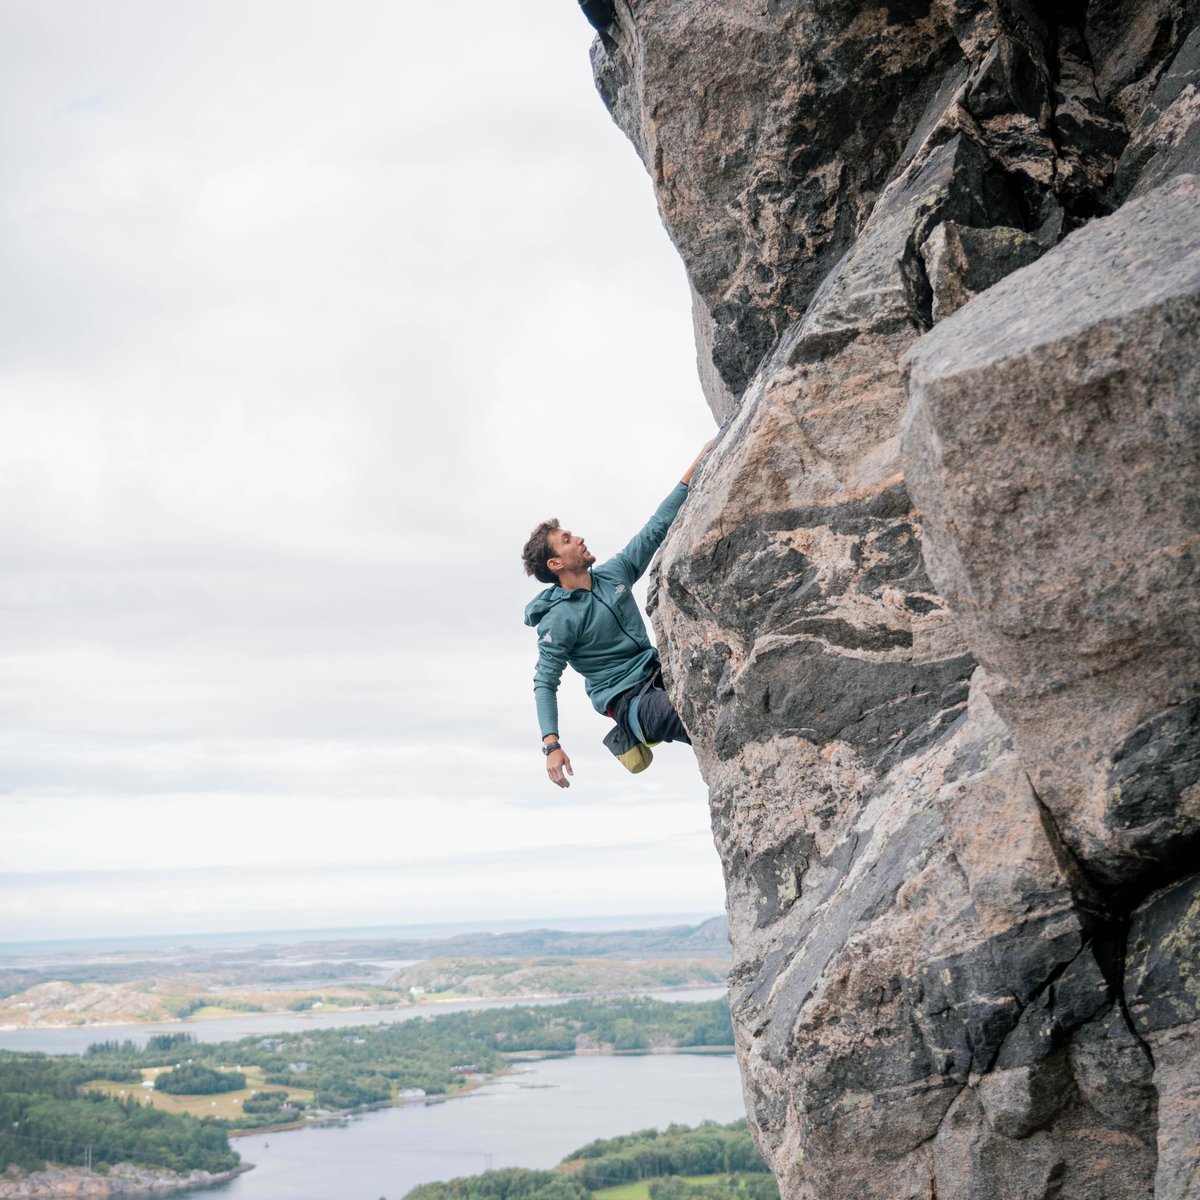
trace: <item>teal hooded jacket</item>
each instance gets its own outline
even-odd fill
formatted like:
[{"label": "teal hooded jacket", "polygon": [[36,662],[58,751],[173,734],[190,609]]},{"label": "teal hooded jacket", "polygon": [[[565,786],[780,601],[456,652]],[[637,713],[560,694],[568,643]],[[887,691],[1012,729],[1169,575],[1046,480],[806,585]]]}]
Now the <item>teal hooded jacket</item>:
[{"label": "teal hooded jacket", "polygon": [[542,736],[558,733],[557,689],[564,669],[568,664],[584,677],[586,690],[596,710],[604,715],[613,699],[648,677],[658,662],[658,655],[650,641],[640,612],[632,594],[632,584],[643,575],[688,494],[688,485],[679,482],[643,528],[617,555],[591,569],[592,587],[566,590],[554,584],[538,595],[525,608],[525,624],[537,628],[539,653],[533,684]]}]

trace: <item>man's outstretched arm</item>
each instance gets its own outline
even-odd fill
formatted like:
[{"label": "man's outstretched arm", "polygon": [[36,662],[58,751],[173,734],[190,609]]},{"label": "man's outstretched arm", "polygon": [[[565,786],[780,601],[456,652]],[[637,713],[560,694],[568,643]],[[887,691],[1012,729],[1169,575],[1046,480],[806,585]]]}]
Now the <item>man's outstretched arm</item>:
[{"label": "man's outstretched arm", "polygon": [[[534,676],[534,693],[544,747],[559,743],[558,722],[557,689],[567,662],[568,648],[555,639],[554,631],[544,626],[539,628],[539,654]],[[546,768],[550,781],[563,788],[570,787],[566,775],[574,775],[569,758],[561,747],[546,755]]]},{"label": "man's outstretched arm", "polygon": [[687,496],[687,490],[696,469],[715,442],[715,437],[705,444],[696,458],[681,476],[680,482],[660,505],[650,520],[628,544],[612,561],[621,563],[629,583],[636,581],[645,571]]}]

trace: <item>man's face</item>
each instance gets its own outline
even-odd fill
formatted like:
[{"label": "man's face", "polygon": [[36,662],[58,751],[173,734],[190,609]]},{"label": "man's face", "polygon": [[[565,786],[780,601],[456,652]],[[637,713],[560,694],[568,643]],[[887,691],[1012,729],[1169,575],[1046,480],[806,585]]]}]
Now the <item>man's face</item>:
[{"label": "man's face", "polygon": [[549,563],[550,569],[557,574],[585,570],[595,562],[595,556],[589,552],[584,539],[568,530],[560,529],[551,531],[546,537],[552,553]]}]

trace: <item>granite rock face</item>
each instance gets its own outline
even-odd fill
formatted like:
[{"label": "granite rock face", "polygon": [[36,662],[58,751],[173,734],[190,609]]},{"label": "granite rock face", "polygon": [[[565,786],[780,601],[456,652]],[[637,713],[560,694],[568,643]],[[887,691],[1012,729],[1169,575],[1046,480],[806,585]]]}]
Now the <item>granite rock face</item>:
[{"label": "granite rock face", "polygon": [[626,0],[615,4],[592,50],[599,91],[654,178],[661,214],[692,279],[702,384],[724,430],[665,546],[652,600],[668,678],[710,791],[714,836],[725,866],[733,957],[731,997],[751,1125],[789,1200],[1189,1197],[1200,1194],[1200,1034],[1197,877],[1200,801],[1200,190],[1200,118],[1195,0],[841,4],[828,0]]},{"label": "granite rock face", "polygon": [[[742,393],[760,360],[803,310],[820,282],[854,238],[955,52],[954,36],[925,0],[901,0],[892,8],[865,8],[848,0],[817,5],[734,0],[619,5],[617,20],[596,44],[594,61],[601,92],[653,177],[663,218],[685,261],[696,296],[703,355],[712,361],[720,390],[709,397],[722,417]],[[870,62],[870,104],[861,103],[862,63]]]},{"label": "granite rock face", "polygon": [[991,697],[1020,748],[1022,762],[1072,852],[1092,877],[1109,888],[1138,888],[1142,880],[1196,862],[1200,844],[1200,439],[1200,185],[1186,175],[1076,232],[1034,265],[999,284],[920,340],[913,352],[904,443],[908,484],[924,515],[926,567],[992,679]]}]

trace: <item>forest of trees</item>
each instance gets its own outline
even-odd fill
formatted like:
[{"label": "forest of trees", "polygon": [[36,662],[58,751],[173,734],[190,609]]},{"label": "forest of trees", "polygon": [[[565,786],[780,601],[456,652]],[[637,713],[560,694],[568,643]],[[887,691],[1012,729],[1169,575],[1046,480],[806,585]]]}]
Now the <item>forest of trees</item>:
[{"label": "forest of trees", "polygon": [[[28,1170],[40,1170],[48,1161],[73,1166],[89,1162],[98,1171],[121,1161],[176,1170],[228,1171],[237,1165],[240,1157],[230,1149],[227,1131],[212,1123],[144,1107],[133,1100],[122,1101],[79,1089],[94,1076],[81,1059],[0,1053],[0,1171],[12,1162]],[[126,1078],[141,1078],[134,1073],[127,1073]]]},{"label": "forest of trees", "polygon": [[590,1143],[568,1156],[585,1188],[596,1190],[626,1182],[669,1176],[752,1173],[765,1173],[769,1169],[751,1140],[746,1124],[742,1121],[726,1126],[709,1123],[693,1128],[672,1125],[662,1133],[652,1129]]},{"label": "forest of trees", "polygon": [[[726,1126],[709,1122],[693,1128],[674,1125],[662,1132],[652,1129],[591,1143],[570,1154],[554,1171],[504,1169],[420,1186],[409,1192],[405,1200],[591,1200],[592,1193],[635,1181],[649,1181],[649,1200],[778,1200],[777,1184],[754,1145],[744,1120]],[[712,1176],[706,1183],[692,1183],[681,1176]]]},{"label": "forest of trees", "polygon": [[569,1175],[550,1170],[535,1170],[519,1168],[507,1168],[487,1171],[477,1175],[421,1185],[410,1191],[404,1200],[590,1200],[590,1193],[579,1180]]},{"label": "forest of trees", "polygon": [[219,1071],[203,1065],[189,1062],[162,1073],[155,1078],[155,1089],[172,1095],[211,1095],[241,1090],[246,1087],[246,1076],[238,1071]]}]

